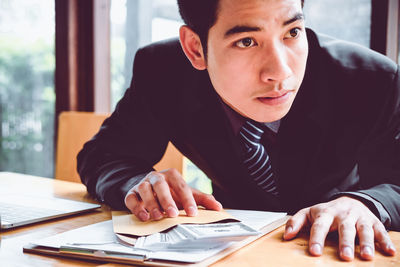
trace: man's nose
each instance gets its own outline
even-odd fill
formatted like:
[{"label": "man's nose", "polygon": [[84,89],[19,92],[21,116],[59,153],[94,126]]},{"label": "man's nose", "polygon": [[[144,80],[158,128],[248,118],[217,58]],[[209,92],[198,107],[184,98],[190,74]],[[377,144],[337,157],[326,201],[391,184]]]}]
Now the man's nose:
[{"label": "man's nose", "polygon": [[293,72],[291,68],[288,63],[288,52],[286,47],[282,44],[277,43],[269,46],[265,48],[265,55],[266,55],[263,59],[263,63],[260,74],[260,78],[262,82],[268,83],[281,82],[293,75]]}]

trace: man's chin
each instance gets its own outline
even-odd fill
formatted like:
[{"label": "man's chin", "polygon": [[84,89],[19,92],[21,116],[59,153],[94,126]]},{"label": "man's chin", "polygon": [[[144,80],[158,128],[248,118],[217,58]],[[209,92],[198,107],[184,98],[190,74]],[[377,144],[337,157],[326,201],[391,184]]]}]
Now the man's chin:
[{"label": "man's chin", "polygon": [[292,105],[288,105],[288,106],[277,108],[262,108],[254,112],[248,113],[247,117],[255,121],[262,123],[267,123],[277,121],[285,117],[289,111],[291,106]]}]

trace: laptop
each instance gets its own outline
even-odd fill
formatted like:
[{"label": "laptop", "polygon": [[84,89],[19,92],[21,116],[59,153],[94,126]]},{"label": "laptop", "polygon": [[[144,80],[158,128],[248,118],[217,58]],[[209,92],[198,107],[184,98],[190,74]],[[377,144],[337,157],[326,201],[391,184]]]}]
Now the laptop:
[{"label": "laptop", "polygon": [[1,229],[8,229],[16,227],[62,217],[80,213],[94,210],[101,207],[100,205],[77,201],[75,201],[49,196],[43,197],[37,196],[10,194],[0,194],[0,221]]}]

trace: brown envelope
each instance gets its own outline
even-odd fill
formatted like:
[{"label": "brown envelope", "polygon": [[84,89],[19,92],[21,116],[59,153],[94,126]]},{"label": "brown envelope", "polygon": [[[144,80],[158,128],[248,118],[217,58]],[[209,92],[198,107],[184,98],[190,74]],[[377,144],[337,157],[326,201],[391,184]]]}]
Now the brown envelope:
[{"label": "brown envelope", "polygon": [[150,220],[152,221],[143,222],[138,219],[132,214],[127,212],[121,211],[112,211],[112,217],[114,232],[120,234],[125,234],[139,236],[143,236],[152,234],[163,231],[179,224],[191,223],[194,224],[202,224],[216,222],[224,220],[229,219],[237,220],[225,211],[216,211],[200,209],[199,208],[197,216],[193,217],[186,216],[185,211],[180,211],[179,216],[174,218],[170,218],[166,217],[160,220],[156,221]]}]

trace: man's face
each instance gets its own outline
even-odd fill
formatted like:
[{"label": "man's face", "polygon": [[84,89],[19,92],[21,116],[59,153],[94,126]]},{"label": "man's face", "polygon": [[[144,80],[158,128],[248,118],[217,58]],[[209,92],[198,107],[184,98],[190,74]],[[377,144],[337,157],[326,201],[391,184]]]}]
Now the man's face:
[{"label": "man's face", "polygon": [[243,116],[247,117],[260,122],[269,122],[279,120],[288,113],[303,79],[308,52],[308,47],[300,0],[220,0],[216,23],[209,31],[208,42],[207,67],[213,86],[225,103]]}]

